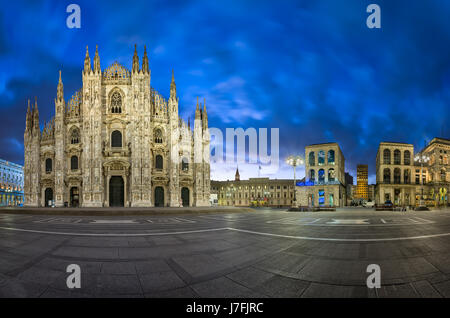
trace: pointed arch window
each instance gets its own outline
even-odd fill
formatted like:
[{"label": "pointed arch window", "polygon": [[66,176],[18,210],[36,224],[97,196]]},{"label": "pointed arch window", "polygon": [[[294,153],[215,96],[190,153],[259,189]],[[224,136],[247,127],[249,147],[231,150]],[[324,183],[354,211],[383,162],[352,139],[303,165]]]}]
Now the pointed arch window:
[{"label": "pointed arch window", "polygon": [[111,113],[122,113],[122,97],[120,93],[116,91],[116,92],[113,93],[111,97]]},{"label": "pointed arch window", "polygon": [[80,134],[78,129],[73,129],[72,133],[71,134],[71,144],[78,144],[80,141]]},{"label": "pointed arch window", "polygon": [[161,143],[163,142],[163,138],[161,129],[155,129],[154,135],[154,139],[155,143]]}]

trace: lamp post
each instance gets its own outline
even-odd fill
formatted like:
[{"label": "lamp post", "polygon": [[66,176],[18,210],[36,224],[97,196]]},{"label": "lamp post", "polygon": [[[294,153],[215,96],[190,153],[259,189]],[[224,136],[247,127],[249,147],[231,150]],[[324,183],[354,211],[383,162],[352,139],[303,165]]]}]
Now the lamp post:
[{"label": "lamp post", "polygon": [[419,205],[419,208],[421,208],[425,207],[423,193],[424,189],[423,188],[423,167],[424,163],[426,163],[431,159],[427,155],[419,153],[415,156],[414,161],[419,162],[421,166],[420,175],[421,193],[421,197]]},{"label": "lamp post", "polygon": [[286,158],[286,163],[291,166],[293,167],[294,173],[294,195],[293,206],[295,207],[297,206],[296,193],[296,166],[305,164],[304,163],[303,159],[301,156],[297,155],[291,155]]}]

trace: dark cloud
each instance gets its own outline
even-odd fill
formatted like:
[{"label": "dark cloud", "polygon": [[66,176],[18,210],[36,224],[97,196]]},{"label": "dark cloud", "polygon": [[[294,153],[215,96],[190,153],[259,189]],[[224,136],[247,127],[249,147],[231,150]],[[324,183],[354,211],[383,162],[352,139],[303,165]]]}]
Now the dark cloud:
[{"label": "dark cloud", "polygon": [[[418,148],[435,136],[449,137],[450,67],[449,47],[450,39],[450,3],[445,1],[376,1],[382,9],[382,30],[370,30],[365,26],[366,6],[374,1],[281,1],[146,1],[129,3],[124,1],[79,1],[82,12],[82,29],[70,30],[65,27],[65,3],[51,1],[6,3],[0,10],[0,99],[0,109],[4,115],[1,128],[0,157],[20,163],[24,150],[16,144],[23,139],[24,117],[26,99],[37,95],[42,119],[48,120],[53,113],[58,70],[62,68],[66,99],[81,86],[81,73],[86,44],[90,47],[91,58],[98,43],[103,69],[116,59],[130,68],[134,42],[138,44],[140,56],[145,44],[149,52],[153,86],[166,96],[169,92],[170,72],[174,67],[180,101],[180,111],[183,117],[193,116],[196,97],[207,98],[210,125],[219,128],[256,127],[280,127],[280,154],[302,153],[306,144],[333,141],[339,142],[346,158],[347,170],[354,172],[358,163],[369,163],[369,173],[373,176],[377,148],[380,141],[391,140],[413,143]],[[284,166],[281,170],[285,177],[291,172]],[[223,171],[234,172],[231,164]],[[222,177],[219,170],[214,177]]]}]

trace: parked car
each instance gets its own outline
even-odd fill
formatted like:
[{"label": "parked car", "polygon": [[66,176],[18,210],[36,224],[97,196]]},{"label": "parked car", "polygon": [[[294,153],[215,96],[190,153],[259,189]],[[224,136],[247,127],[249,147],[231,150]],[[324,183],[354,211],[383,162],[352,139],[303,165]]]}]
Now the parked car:
[{"label": "parked car", "polygon": [[391,200],[386,200],[384,204],[385,207],[393,207],[393,204]]},{"label": "parked car", "polygon": [[373,201],[368,201],[370,202],[366,202],[364,205],[364,207],[371,208],[373,208],[375,206],[375,202]]}]

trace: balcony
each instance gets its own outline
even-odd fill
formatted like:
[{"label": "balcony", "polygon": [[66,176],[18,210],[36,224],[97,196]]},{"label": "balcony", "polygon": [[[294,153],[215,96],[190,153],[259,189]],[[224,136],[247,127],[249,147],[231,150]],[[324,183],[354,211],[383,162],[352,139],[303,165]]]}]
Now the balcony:
[{"label": "balcony", "polygon": [[131,149],[128,147],[105,147],[103,151],[104,156],[109,157],[125,157],[130,156],[131,152]]}]

